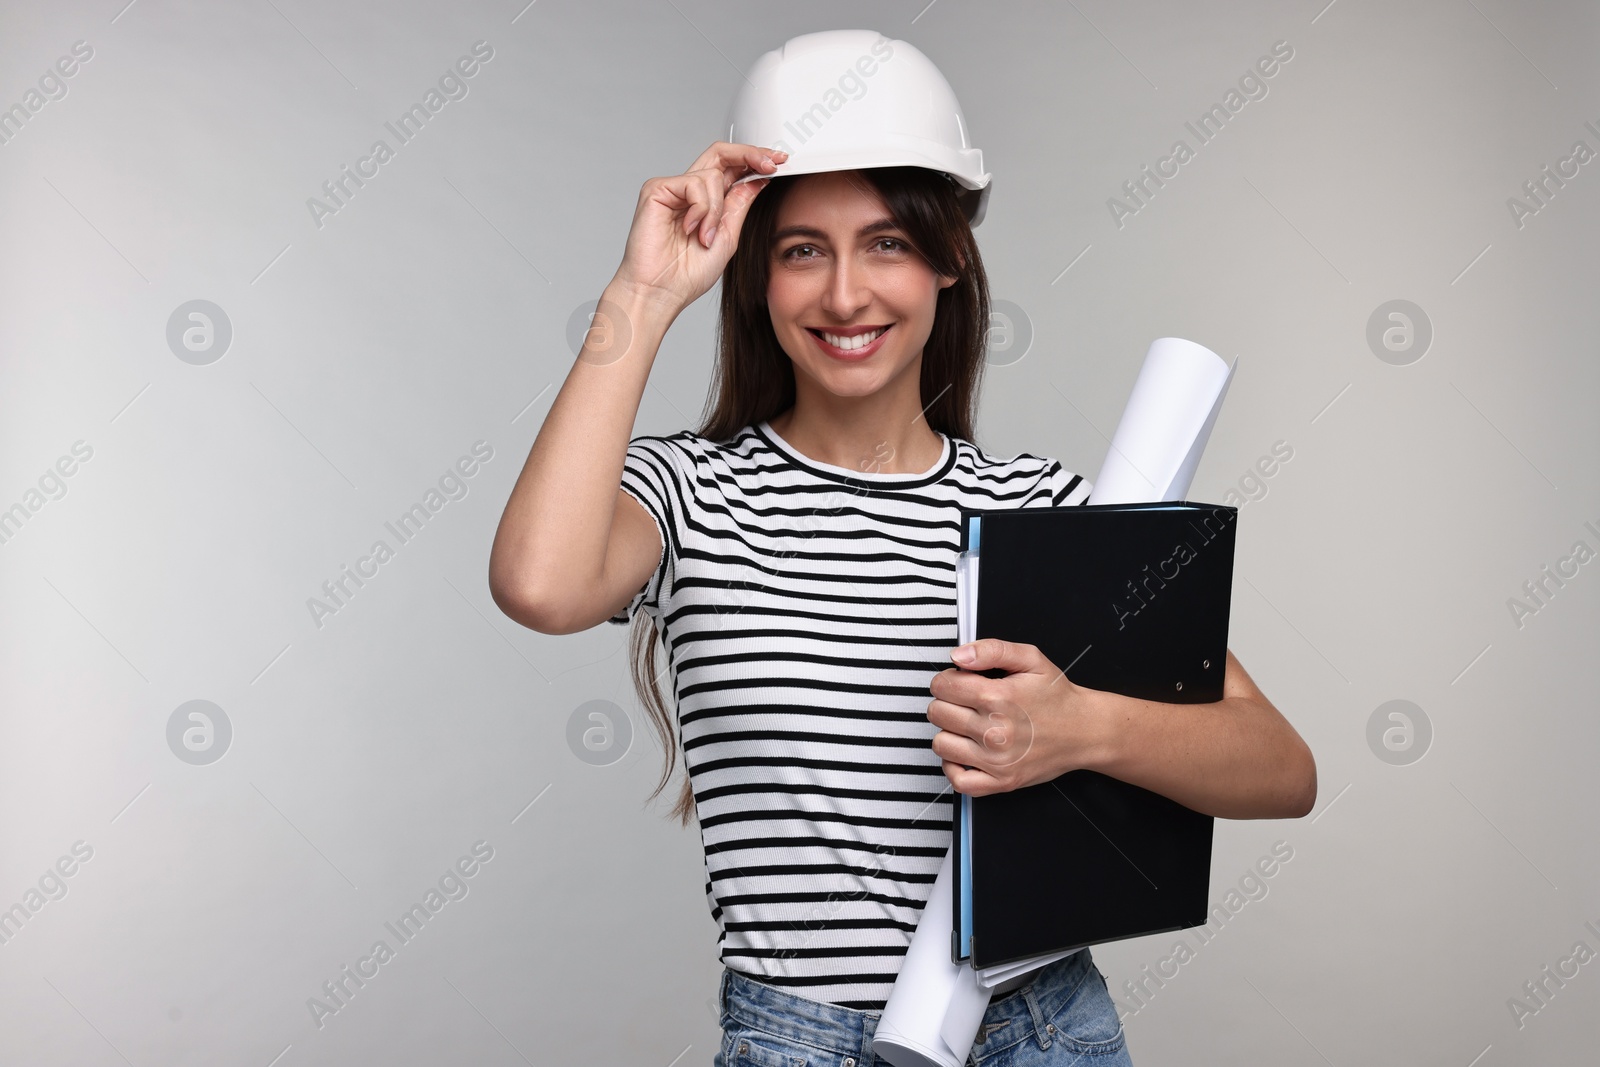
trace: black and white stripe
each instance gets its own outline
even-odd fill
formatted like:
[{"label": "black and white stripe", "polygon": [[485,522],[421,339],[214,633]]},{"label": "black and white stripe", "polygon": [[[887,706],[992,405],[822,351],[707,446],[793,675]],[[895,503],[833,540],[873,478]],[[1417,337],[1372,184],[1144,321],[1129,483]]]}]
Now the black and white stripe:
[{"label": "black and white stripe", "polygon": [[819,463],[801,455],[762,421],[720,445],[689,432],[631,440],[621,484],[652,516],[663,534],[663,556],[647,584],[611,622],[625,623],[643,609],[662,627],[705,852],[708,897],[724,965],[801,996],[864,1010],[882,1010],[950,840],[951,799],[926,714],[932,675],[948,667],[956,638],[955,560],[960,540],[959,509],[1082,505],[1092,485],[1054,460],[1025,453],[1003,460],[948,436],[939,463],[923,474],[882,474]]}]

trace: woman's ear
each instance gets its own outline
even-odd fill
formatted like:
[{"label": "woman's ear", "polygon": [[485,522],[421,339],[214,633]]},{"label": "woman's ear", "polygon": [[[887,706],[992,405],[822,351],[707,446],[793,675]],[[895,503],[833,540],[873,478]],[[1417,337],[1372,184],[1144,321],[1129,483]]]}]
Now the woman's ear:
[{"label": "woman's ear", "polygon": [[[940,287],[947,288],[957,282],[960,277],[941,276]],[[955,252],[960,271],[964,271],[967,267],[965,256],[959,249]]]},{"label": "woman's ear", "polygon": [[[956,283],[960,277],[943,275],[939,275],[939,287],[942,289],[947,288]],[[959,249],[955,249],[955,254],[958,264],[959,270],[965,270],[966,264],[964,253]]]}]

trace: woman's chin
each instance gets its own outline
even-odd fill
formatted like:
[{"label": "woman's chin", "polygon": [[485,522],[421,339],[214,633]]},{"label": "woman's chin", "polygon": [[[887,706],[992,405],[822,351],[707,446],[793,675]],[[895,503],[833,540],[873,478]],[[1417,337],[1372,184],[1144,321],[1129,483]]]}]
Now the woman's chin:
[{"label": "woman's chin", "polygon": [[835,396],[853,398],[870,396],[883,388],[888,381],[877,368],[865,365],[846,365],[826,368],[821,373],[813,375],[813,379],[824,389]]}]

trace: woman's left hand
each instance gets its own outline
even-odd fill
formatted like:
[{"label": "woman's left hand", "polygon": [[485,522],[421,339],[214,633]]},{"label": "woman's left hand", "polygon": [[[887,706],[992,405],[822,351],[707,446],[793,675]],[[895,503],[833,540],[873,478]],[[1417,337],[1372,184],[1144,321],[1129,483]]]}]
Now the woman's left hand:
[{"label": "woman's left hand", "polygon": [[[1093,697],[1096,691],[1076,685],[1034,645],[987,638],[966,645],[976,654],[969,664],[951,656],[959,665],[935,674],[929,689],[935,698],[928,706],[928,719],[941,730],[933,737],[932,748],[943,760],[943,770],[956,792],[973,796],[1011,791],[1054,779],[1067,771],[1092,765],[1098,753],[1102,727]],[[999,667],[1010,672],[1005,678],[989,678],[977,672]]]}]

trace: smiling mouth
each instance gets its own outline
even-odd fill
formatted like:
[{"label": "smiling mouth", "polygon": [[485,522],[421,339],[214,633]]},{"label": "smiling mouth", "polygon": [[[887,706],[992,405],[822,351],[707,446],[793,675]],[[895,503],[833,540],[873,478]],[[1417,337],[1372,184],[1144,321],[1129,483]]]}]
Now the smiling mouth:
[{"label": "smiling mouth", "polygon": [[810,333],[835,347],[845,351],[850,351],[869,346],[892,327],[892,324],[846,335],[834,333],[817,328],[807,328]]}]

